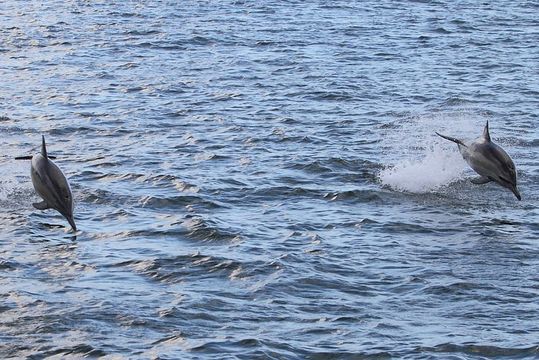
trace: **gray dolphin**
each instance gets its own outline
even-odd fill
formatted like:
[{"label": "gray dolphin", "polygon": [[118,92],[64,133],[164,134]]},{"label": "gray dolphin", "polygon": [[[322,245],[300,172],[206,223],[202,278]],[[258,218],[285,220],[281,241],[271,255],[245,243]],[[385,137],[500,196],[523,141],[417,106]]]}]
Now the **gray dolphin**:
[{"label": "gray dolphin", "polygon": [[471,181],[476,184],[484,184],[493,181],[506,188],[512,191],[518,200],[521,200],[521,196],[517,187],[516,170],[514,163],[508,154],[499,146],[490,140],[489,127],[487,120],[482,136],[472,142],[465,143],[464,141],[437,133],[441,137],[454,142],[458,144],[458,148],[464,159],[474,171],[478,173],[480,177]]},{"label": "gray dolphin", "polygon": [[75,232],[77,231],[76,225],[74,221],[73,212],[73,196],[67,179],[59,168],[47,155],[45,139],[42,135],[42,142],[41,153],[34,155],[31,162],[31,176],[34,188],[43,201],[32,204],[36,209],[43,210],[51,208],[56,210],[65,217]]}]

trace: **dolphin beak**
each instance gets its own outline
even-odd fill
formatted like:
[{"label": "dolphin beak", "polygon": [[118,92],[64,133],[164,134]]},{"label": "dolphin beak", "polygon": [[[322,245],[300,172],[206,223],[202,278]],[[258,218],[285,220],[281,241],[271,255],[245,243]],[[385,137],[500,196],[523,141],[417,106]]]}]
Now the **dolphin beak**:
[{"label": "dolphin beak", "polygon": [[511,190],[518,200],[521,201],[521,197],[520,193],[517,188],[516,186],[515,186],[511,188]]},{"label": "dolphin beak", "polygon": [[74,232],[78,231],[77,230],[76,224],[75,224],[73,216],[68,216],[70,217],[66,217],[67,220],[71,226]]}]

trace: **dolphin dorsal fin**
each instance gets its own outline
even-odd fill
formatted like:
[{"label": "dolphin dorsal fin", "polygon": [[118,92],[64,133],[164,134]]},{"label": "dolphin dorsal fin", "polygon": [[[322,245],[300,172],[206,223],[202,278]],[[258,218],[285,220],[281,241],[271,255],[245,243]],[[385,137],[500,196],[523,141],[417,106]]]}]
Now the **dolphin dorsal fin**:
[{"label": "dolphin dorsal fin", "polygon": [[487,120],[483,133],[483,138],[488,142],[492,141],[491,140],[489,132],[489,127],[488,120]]},{"label": "dolphin dorsal fin", "polygon": [[43,134],[42,136],[42,140],[41,155],[46,159],[48,159],[47,153],[45,139]]}]

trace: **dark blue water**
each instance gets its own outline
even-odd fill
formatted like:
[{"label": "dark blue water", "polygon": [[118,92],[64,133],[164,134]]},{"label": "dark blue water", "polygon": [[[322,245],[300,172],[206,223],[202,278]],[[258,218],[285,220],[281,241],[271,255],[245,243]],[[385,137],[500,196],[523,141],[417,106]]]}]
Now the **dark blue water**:
[{"label": "dark blue water", "polygon": [[[51,1],[43,3],[10,0],[0,3],[0,145],[0,358],[76,358],[81,357],[187,359],[266,359],[386,358],[433,359],[537,358],[539,351],[539,186],[537,124],[539,113],[539,7],[536,2],[414,1],[247,1],[117,2]],[[434,130],[462,138],[477,138],[488,119],[493,139],[506,149],[516,163],[522,202],[497,184],[475,185],[468,181],[473,175],[452,144],[436,137]],[[75,238],[58,212],[35,210],[30,203],[37,201],[29,175],[29,163],[12,158],[37,152],[42,134],[46,135],[49,151],[70,180],[76,202],[75,219],[80,230]]]}]

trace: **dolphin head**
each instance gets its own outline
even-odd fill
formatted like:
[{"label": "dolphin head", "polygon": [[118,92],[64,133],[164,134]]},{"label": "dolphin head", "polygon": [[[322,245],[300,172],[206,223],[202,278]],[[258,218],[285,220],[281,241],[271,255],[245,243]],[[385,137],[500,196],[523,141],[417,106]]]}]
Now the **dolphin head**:
[{"label": "dolphin head", "polygon": [[62,192],[60,196],[64,197],[51,206],[64,216],[74,231],[76,232],[77,228],[74,220],[73,209],[73,201],[72,196],[70,190],[69,193]]},{"label": "dolphin head", "polygon": [[508,188],[515,196],[520,202],[521,199],[521,195],[518,189],[517,184],[507,180],[504,178],[500,178],[500,179],[496,181],[496,182],[504,187]]},{"label": "dolphin head", "polygon": [[487,174],[483,173],[481,174],[486,176],[500,185],[508,189],[515,195],[518,200],[521,200],[521,196],[517,186],[517,172],[513,161],[509,155],[498,145],[488,140],[484,147],[478,147],[478,152],[482,155],[481,158],[489,161],[484,161],[483,171],[487,170]]},{"label": "dolphin head", "polygon": [[497,164],[497,179],[494,178],[497,183],[510,190],[520,202],[521,196],[517,186],[517,172],[513,161],[509,155],[499,146],[492,142],[489,132],[489,125],[487,120],[483,133],[483,138],[486,144],[489,145],[493,159]]},{"label": "dolphin head", "polygon": [[50,159],[48,162],[49,167],[47,172],[48,178],[44,185],[34,185],[39,194],[44,200],[45,205],[41,205],[40,209],[50,208],[54,209],[60,213],[66,219],[75,232],[77,230],[74,219],[74,206],[72,194],[68,182],[62,180],[65,179],[56,166]]},{"label": "dolphin head", "polygon": [[499,167],[499,171],[495,180],[499,184],[508,189],[514,194],[519,201],[521,200],[521,196],[517,186],[517,175],[515,166],[512,160],[503,149],[499,148],[501,154],[496,158],[500,161]]},{"label": "dolphin head", "polygon": [[[74,211],[74,205],[72,193],[69,185],[67,181],[58,181],[55,185],[55,191],[50,202],[50,206],[56,210],[65,217],[69,224],[70,224],[74,231],[77,231],[73,213]],[[53,162],[49,160],[51,163]]]}]

